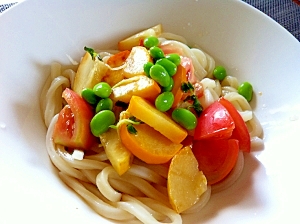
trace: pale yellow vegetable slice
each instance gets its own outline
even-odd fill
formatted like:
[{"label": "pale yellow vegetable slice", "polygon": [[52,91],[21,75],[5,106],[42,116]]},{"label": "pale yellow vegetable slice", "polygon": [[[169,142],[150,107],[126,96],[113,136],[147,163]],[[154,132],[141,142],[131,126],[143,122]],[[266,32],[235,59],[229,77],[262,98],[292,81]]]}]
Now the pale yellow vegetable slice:
[{"label": "pale yellow vegetable slice", "polygon": [[168,173],[168,179],[167,186],[170,203],[175,211],[179,213],[184,211],[194,205],[198,201],[200,197],[207,189],[207,181],[202,171],[198,171],[198,163],[190,147],[186,146],[179,151],[172,159],[170,165]]},{"label": "pale yellow vegetable slice", "polygon": [[109,70],[107,72],[103,79],[103,81],[107,82],[108,83],[112,86],[116,85],[117,83],[121,81],[125,78],[131,78],[135,76],[143,75],[144,76],[146,75],[144,71],[144,66],[148,61],[152,62],[152,60],[150,54],[146,48],[140,46],[134,47],[133,47],[129,55],[125,61],[123,66],[122,64],[119,69]]},{"label": "pale yellow vegetable slice", "polygon": [[161,88],[159,86],[154,80],[143,75],[138,75],[140,76],[135,76],[131,78],[125,79],[113,86],[112,89],[111,99],[116,102],[117,101],[121,101],[127,103],[129,103],[130,100],[133,95],[139,96],[149,100],[153,102],[160,93],[161,92]]},{"label": "pale yellow vegetable slice", "polygon": [[108,69],[108,67],[101,61],[96,58],[93,60],[91,56],[88,52],[86,52],[80,63],[76,74],[75,77],[73,89],[77,94],[81,95],[81,91],[85,88],[93,88],[97,83],[101,82],[102,79],[105,75]]},{"label": "pale yellow vegetable slice", "polygon": [[[124,51],[122,51],[116,54],[111,56],[107,61],[106,63],[112,68],[116,68],[121,67],[124,65],[126,60],[130,53],[129,49]],[[122,69],[109,69],[103,79],[103,81],[108,83],[111,86],[113,86],[124,79],[126,77],[124,77]]]},{"label": "pale yellow vegetable slice", "polygon": [[138,46],[132,48],[131,52],[125,62],[125,66],[123,69],[123,75],[127,78],[128,78],[139,75],[146,75],[144,71],[144,64],[148,63],[146,62],[151,62],[152,60],[149,51],[144,47]]},{"label": "pale yellow vegetable slice", "polygon": [[140,44],[140,41],[150,36],[159,36],[162,32],[162,26],[163,25],[159,24],[158,25],[142,31],[125,39],[120,41],[118,44],[118,49],[121,51],[126,50],[130,50],[132,47],[141,45]]},{"label": "pale yellow vegetable slice", "polygon": [[133,157],[133,155],[122,143],[117,132],[117,130],[110,128],[108,131],[100,135],[100,139],[105,151],[107,156],[113,167],[119,175],[121,175],[125,173],[130,167],[132,163]]}]

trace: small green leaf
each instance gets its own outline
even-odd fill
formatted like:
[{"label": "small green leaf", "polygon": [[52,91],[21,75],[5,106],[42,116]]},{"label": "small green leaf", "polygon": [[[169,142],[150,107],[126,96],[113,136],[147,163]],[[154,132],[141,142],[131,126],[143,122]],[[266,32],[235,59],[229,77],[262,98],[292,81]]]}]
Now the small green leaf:
[{"label": "small green leaf", "polygon": [[195,111],[198,117],[199,117],[203,110],[203,108],[200,102],[196,96],[194,95],[190,95],[192,96],[187,96],[184,101],[191,101],[193,102],[191,108],[193,108]]},{"label": "small green leaf", "polygon": [[95,59],[97,56],[98,60],[102,61],[102,59],[98,53],[96,53],[94,49],[90,48],[85,46],[84,49],[84,50],[90,54],[92,58],[92,60],[96,60]]},{"label": "small green leaf", "polygon": [[196,112],[198,117],[199,117],[203,110],[202,104],[201,106],[199,99],[198,101],[198,99],[194,94],[192,97],[194,101],[193,102],[193,107],[195,111]]},{"label": "small green leaf", "polygon": [[194,88],[193,85],[189,82],[185,83],[182,83],[181,88],[182,91],[186,93],[187,92],[190,90],[192,90],[193,92]]},{"label": "small green leaf", "polygon": [[131,134],[132,134],[136,135],[137,133],[137,131],[132,124],[128,124],[127,127],[128,132]]}]

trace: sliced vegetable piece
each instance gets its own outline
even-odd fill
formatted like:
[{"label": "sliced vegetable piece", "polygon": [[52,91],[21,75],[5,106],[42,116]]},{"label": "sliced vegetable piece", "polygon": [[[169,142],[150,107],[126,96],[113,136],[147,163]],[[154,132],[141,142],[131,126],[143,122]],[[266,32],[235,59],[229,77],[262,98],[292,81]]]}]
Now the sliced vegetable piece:
[{"label": "sliced vegetable piece", "polygon": [[117,53],[113,55],[108,59],[106,63],[110,66],[114,68],[117,67],[118,67],[123,65],[130,54],[130,51],[128,50],[124,50],[126,51],[122,51]]},{"label": "sliced vegetable piece", "polygon": [[180,213],[184,211],[192,206],[198,201],[200,197],[207,189],[207,181],[202,171],[199,171],[198,167],[198,163],[190,147],[188,146],[183,148],[172,158],[168,173],[168,179],[167,186],[170,203],[176,212]]},{"label": "sliced vegetable piece", "polygon": [[198,118],[198,123],[195,129],[194,139],[198,140],[205,139],[228,139],[232,134],[234,127],[235,129],[235,124],[233,118],[232,118],[227,110],[220,102],[216,101],[204,110]]},{"label": "sliced vegetable piece", "polygon": [[[117,70],[110,70],[112,69],[107,70],[106,74],[103,78],[103,81],[107,82],[110,86],[114,86],[117,83],[124,79],[123,71],[121,68]],[[107,61],[107,63],[110,67],[115,68],[122,66],[124,64],[130,53],[130,51],[126,50],[127,51],[122,51],[116,54],[111,56]]]},{"label": "sliced vegetable piece", "polygon": [[152,27],[148,29],[142,31],[121,41],[118,44],[118,49],[121,51],[125,50],[129,50],[133,47],[135,46],[139,46],[141,42],[142,41],[146,38],[150,36],[153,36],[158,37],[162,32],[162,25],[160,24],[157,25]]},{"label": "sliced vegetable piece", "polygon": [[133,158],[133,154],[123,145],[120,139],[116,129],[109,129],[108,131],[100,135],[100,139],[103,146],[106,154],[113,167],[119,175],[121,175],[125,173],[130,167],[132,163]]},{"label": "sliced vegetable piece", "polygon": [[112,87],[112,92],[111,97],[113,101],[121,101],[127,103],[129,103],[130,100],[133,95],[139,96],[143,98],[147,99],[151,101],[154,101],[159,94],[160,94],[161,90],[159,86],[154,80],[143,75],[138,75],[140,76],[135,76],[131,78],[123,80]]},{"label": "sliced vegetable piece", "polygon": [[94,61],[90,54],[91,53],[86,52],[79,65],[74,81],[73,90],[79,95],[81,95],[81,91],[85,88],[91,88],[91,89],[98,83],[102,80],[106,73],[108,69],[108,67],[101,61],[96,57]]},{"label": "sliced vegetable piece", "polygon": [[232,139],[228,140],[225,139],[221,140],[206,140],[194,141],[192,149],[195,156],[199,164],[199,169],[202,170],[207,179],[209,185],[214,184],[224,179],[228,175],[235,165],[238,157],[239,149],[239,145],[238,140]]},{"label": "sliced vegetable piece", "polygon": [[125,78],[123,74],[123,70],[121,69],[117,70],[108,70],[103,78],[102,82],[103,81],[107,83],[111,86],[113,86],[124,79]]},{"label": "sliced vegetable piece", "polygon": [[144,64],[146,64],[148,62],[152,62],[151,56],[150,55],[148,51],[145,47],[137,46],[138,47],[133,47],[130,54],[126,60],[125,63],[125,67],[123,68],[123,72],[125,77],[128,78],[138,75],[146,75],[144,71]]},{"label": "sliced vegetable piece", "polygon": [[106,82],[112,86],[116,85],[117,83],[121,81],[125,78],[129,78],[140,75],[145,75],[146,77],[146,74],[144,70],[144,65],[149,62],[153,62],[148,51],[145,47],[137,46],[138,47],[133,47],[125,61],[123,65],[120,69],[114,70],[108,70],[106,74],[102,80]]},{"label": "sliced vegetable piece", "polygon": [[235,124],[235,128],[233,130],[231,138],[236,139],[239,141],[239,146],[241,151],[247,152],[249,153],[251,149],[251,145],[250,136],[248,129],[244,121],[239,113],[230,101],[227,100],[223,97],[222,96],[219,100],[219,101],[227,110],[233,119]]},{"label": "sliced vegetable piece", "polygon": [[146,124],[132,125],[137,133],[134,134],[129,131],[126,124],[122,124],[119,130],[120,138],[123,144],[129,150],[137,157],[143,161],[150,164],[160,164],[168,162],[183,146],[180,144],[174,143],[153,128]]},{"label": "sliced vegetable piece", "polygon": [[66,100],[68,104],[63,108],[59,114],[57,122],[54,127],[53,135],[53,139],[56,144],[60,144],[70,148],[83,149],[88,149],[96,142],[96,138],[92,134],[90,130],[90,122],[94,114],[92,107],[82,98],[76,93],[67,87],[62,93],[62,97]]},{"label": "sliced vegetable piece", "polygon": [[172,107],[173,108],[175,108],[182,98],[182,97],[184,93],[181,88],[182,84],[182,83],[186,83],[187,81],[186,71],[184,67],[180,65],[178,65],[176,74],[172,77],[174,81],[174,83],[173,87],[172,92],[174,96],[174,101]]},{"label": "sliced vegetable piece", "polygon": [[175,143],[179,143],[184,140],[187,135],[187,131],[179,125],[174,121],[166,114],[156,109],[155,106],[148,101],[138,96],[132,96],[127,110],[135,117],[152,127],[170,140]]}]

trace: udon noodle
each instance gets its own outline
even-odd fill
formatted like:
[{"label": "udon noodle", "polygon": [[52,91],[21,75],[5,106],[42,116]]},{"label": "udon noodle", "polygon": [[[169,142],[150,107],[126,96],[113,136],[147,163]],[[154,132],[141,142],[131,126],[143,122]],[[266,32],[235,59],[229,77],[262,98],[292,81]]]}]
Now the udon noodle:
[{"label": "udon noodle", "polygon": [[[59,171],[59,177],[72,189],[84,199],[89,206],[102,216],[112,220],[121,220],[127,223],[133,219],[137,219],[144,223],[182,223],[182,217],[173,210],[169,202],[167,190],[167,183],[168,167],[161,165],[152,165],[135,158],[131,167],[126,173],[120,177],[109,162],[102,145],[93,148],[93,154],[86,154],[82,160],[75,159],[69,151],[63,146],[54,144],[52,137],[53,129],[58,117],[58,113],[62,109],[64,102],[61,96],[64,89],[68,87],[72,89],[76,72],[76,65],[66,69],[58,63],[51,64],[51,73],[45,85],[41,95],[41,108],[47,131],[46,141],[47,151],[52,162]],[[262,128],[254,114],[251,107],[245,98],[237,93],[238,83],[237,78],[228,75],[223,81],[212,79],[212,73],[215,66],[215,62],[213,58],[203,51],[198,48],[188,48],[184,38],[170,33],[163,33],[159,39],[161,45],[171,45],[181,48],[184,55],[192,59],[196,77],[202,83],[204,90],[203,96],[199,99],[204,109],[223,96],[234,105],[239,112],[246,123],[250,132],[252,146],[253,145],[261,144],[261,140]],[[211,195],[227,188],[235,182],[242,172],[244,164],[244,159],[243,152],[239,152],[238,160],[234,168],[225,180],[212,186],[209,186],[198,202],[192,207],[182,213],[190,213],[199,212],[209,200]],[[117,51],[99,51],[104,62]]]}]

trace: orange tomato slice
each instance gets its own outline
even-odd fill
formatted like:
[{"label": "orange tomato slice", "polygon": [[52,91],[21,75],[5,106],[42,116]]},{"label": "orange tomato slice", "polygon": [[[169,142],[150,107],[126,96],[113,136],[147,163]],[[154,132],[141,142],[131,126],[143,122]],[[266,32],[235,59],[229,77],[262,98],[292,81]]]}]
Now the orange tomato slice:
[{"label": "orange tomato slice", "polygon": [[168,162],[182,147],[182,144],[174,143],[153,128],[146,124],[133,125],[137,132],[136,134],[133,134],[128,131],[126,123],[120,126],[119,132],[120,138],[124,146],[130,151],[137,157],[143,161],[150,164],[160,164]]}]

